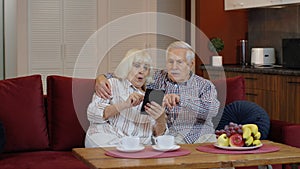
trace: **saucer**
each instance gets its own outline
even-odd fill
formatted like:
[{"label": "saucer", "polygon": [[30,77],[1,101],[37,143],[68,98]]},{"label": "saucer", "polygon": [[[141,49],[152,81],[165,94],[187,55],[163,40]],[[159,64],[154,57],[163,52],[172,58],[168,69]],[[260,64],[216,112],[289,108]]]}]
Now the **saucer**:
[{"label": "saucer", "polygon": [[180,145],[173,145],[172,147],[168,148],[162,148],[156,145],[154,145],[151,147],[155,150],[160,151],[174,151],[179,149],[180,147]]},{"label": "saucer", "polygon": [[142,151],[145,147],[143,145],[139,145],[139,146],[134,148],[128,149],[125,148],[121,146],[117,146],[116,148],[118,151],[125,152],[135,152]]}]

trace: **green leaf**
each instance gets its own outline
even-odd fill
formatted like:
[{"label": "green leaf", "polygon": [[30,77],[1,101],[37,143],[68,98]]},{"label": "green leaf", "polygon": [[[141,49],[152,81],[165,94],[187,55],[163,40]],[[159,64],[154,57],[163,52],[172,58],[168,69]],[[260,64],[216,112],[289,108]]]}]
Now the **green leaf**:
[{"label": "green leaf", "polygon": [[217,37],[212,38],[210,39],[209,48],[212,52],[213,51],[219,52],[223,50],[224,48],[224,42],[221,38]]}]

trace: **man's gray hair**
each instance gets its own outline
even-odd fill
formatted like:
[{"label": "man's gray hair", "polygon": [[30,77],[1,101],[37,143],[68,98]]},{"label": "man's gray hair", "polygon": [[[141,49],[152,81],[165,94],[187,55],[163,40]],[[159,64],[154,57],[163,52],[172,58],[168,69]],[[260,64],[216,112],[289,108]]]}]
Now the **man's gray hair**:
[{"label": "man's gray hair", "polygon": [[195,54],[191,46],[187,43],[183,41],[176,41],[172,43],[168,46],[166,53],[166,56],[168,56],[169,51],[172,49],[187,49],[186,55],[186,59],[188,63],[191,63],[194,58],[195,58]]}]

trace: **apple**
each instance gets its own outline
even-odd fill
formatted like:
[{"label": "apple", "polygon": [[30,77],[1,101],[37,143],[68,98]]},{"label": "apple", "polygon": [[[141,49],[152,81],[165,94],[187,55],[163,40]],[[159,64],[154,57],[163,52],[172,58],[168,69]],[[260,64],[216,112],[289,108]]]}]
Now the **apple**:
[{"label": "apple", "polygon": [[240,134],[234,134],[230,136],[229,141],[229,145],[232,147],[243,147],[245,143],[243,139],[243,136]]},{"label": "apple", "polygon": [[225,133],[223,134],[222,134],[218,137],[217,142],[219,146],[227,146],[225,147],[229,146],[229,139]]}]

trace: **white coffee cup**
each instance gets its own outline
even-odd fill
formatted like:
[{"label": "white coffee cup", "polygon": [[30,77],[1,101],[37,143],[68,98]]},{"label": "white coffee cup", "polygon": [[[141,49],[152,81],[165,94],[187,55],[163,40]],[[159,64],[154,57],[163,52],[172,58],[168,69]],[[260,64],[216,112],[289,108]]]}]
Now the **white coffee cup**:
[{"label": "white coffee cup", "polygon": [[133,149],[137,148],[140,144],[140,138],[136,136],[127,136],[123,137],[120,141],[120,145],[125,149]]},{"label": "white coffee cup", "polygon": [[168,135],[161,135],[163,136],[158,136],[156,139],[156,143],[159,148],[165,149],[172,148],[174,145],[174,136]]}]

